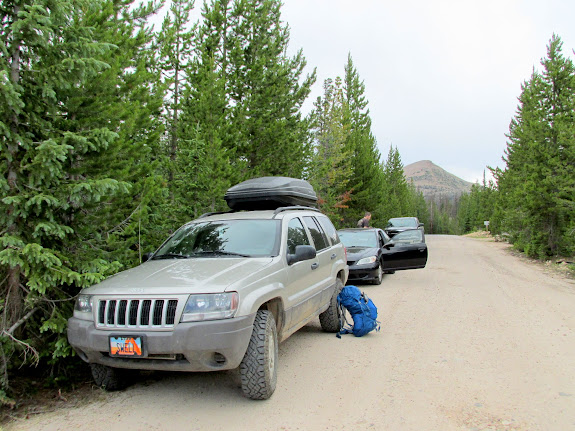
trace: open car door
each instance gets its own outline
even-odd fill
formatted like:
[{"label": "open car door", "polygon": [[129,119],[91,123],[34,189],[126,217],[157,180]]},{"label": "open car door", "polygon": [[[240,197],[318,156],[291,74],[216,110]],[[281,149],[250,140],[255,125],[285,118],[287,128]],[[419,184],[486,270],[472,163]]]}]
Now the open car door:
[{"label": "open car door", "polygon": [[382,250],[383,254],[383,271],[389,271],[424,268],[427,262],[428,252],[423,230],[419,229],[412,229],[398,233],[389,241],[384,245]]}]

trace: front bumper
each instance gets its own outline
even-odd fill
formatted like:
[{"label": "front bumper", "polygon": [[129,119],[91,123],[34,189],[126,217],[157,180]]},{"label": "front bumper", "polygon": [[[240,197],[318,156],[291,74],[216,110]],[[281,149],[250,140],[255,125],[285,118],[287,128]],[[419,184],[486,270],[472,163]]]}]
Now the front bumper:
[{"label": "front bumper", "polygon": [[378,276],[378,263],[373,265],[350,265],[349,270],[348,283],[353,282],[368,282],[372,281],[377,280]]},{"label": "front bumper", "polygon": [[[117,368],[172,371],[211,371],[237,368],[246,352],[252,333],[255,314],[247,316],[213,321],[179,323],[173,330],[167,331],[118,330],[106,330],[96,329],[94,322],[71,317],[68,322],[68,340],[81,359],[89,363],[95,363]],[[110,357],[109,352],[109,338],[112,335],[142,336],[146,357],[138,359]]]}]

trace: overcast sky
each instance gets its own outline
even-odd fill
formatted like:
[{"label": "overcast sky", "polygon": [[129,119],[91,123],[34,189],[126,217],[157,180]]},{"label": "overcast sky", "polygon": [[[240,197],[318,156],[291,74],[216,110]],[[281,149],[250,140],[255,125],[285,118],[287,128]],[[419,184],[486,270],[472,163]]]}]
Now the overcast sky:
[{"label": "overcast sky", "polygon": [[505,167],[502,161],[509,124],[516,111],[521,84],[530,77],[534,67],[541,72],[540,60],[546,56],[546,47],[554,32],[563,40],[563,54],[572,58],[575,45],[575,0],[409,0],[284,0],[282,18],[290,27],[290,50],[296,51],[301,48],[308,63],[308,73],[316,66],[318,78],[306,109],[311,109],[316,98],[321,95],[323,80],[344,75],[344,66],[350,52],[360,77],[364,81],[372,122],[372,129],[384,160],[391,145],[398,148],[404,166],[422,160],[430,160],[446,170],[468,181],[480,180],[487,165]]}]

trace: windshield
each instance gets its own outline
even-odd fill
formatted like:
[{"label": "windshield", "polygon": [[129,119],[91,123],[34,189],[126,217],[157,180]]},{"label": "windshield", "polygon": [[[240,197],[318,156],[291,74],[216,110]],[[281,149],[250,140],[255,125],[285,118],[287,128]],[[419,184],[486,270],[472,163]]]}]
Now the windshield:
[{"label": "windshield", "polygon": [[393,218],[388,221],[387,227],[418,227],[418,225],[415,219],[413,218]]},{"label": "windshield", "polygon": [[356,230],[358,231],[338,231],[339,238],[346,248],[357,247],[367,247],[374,248],[378,247],[377,237],[374,231]]},{"label": "windshield", "polygon": [[249,220],[235,220],[208,222],[203,222],[188,224],[182,227],[157,250],[152,259],[162,259],[200,257],[226,257],[230,256],[249,257],[261,257],[274,256],[278,254],[279,220]]}]

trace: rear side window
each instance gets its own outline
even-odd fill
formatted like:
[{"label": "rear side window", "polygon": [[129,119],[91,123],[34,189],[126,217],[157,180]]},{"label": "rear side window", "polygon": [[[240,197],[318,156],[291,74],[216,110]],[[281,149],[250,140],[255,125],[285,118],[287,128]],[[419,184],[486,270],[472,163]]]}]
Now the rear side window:
[{"label": "rear side window", "polygon": [[307,217],[303,217],[305,224],[308,228],[312,237],[316,250],[319,251],[329,247],[329,243],[327,237],[325,233],[318,223],[315,218],[310,216],[305,216]]},{"label": "rear side window", "polygon": [[327,216],[318,216],[317,219],[325,232],[331,241],[331,244],[334,245],[341,243],[335,228]]},{"label": "rear side window", "polygon": [[288,254],[295,254],[295,249],[297,245],[310,245],[308,237],[306,232],[299,218],[295,218],[289,221],[288,228],[288,235],[287,242]]}]

